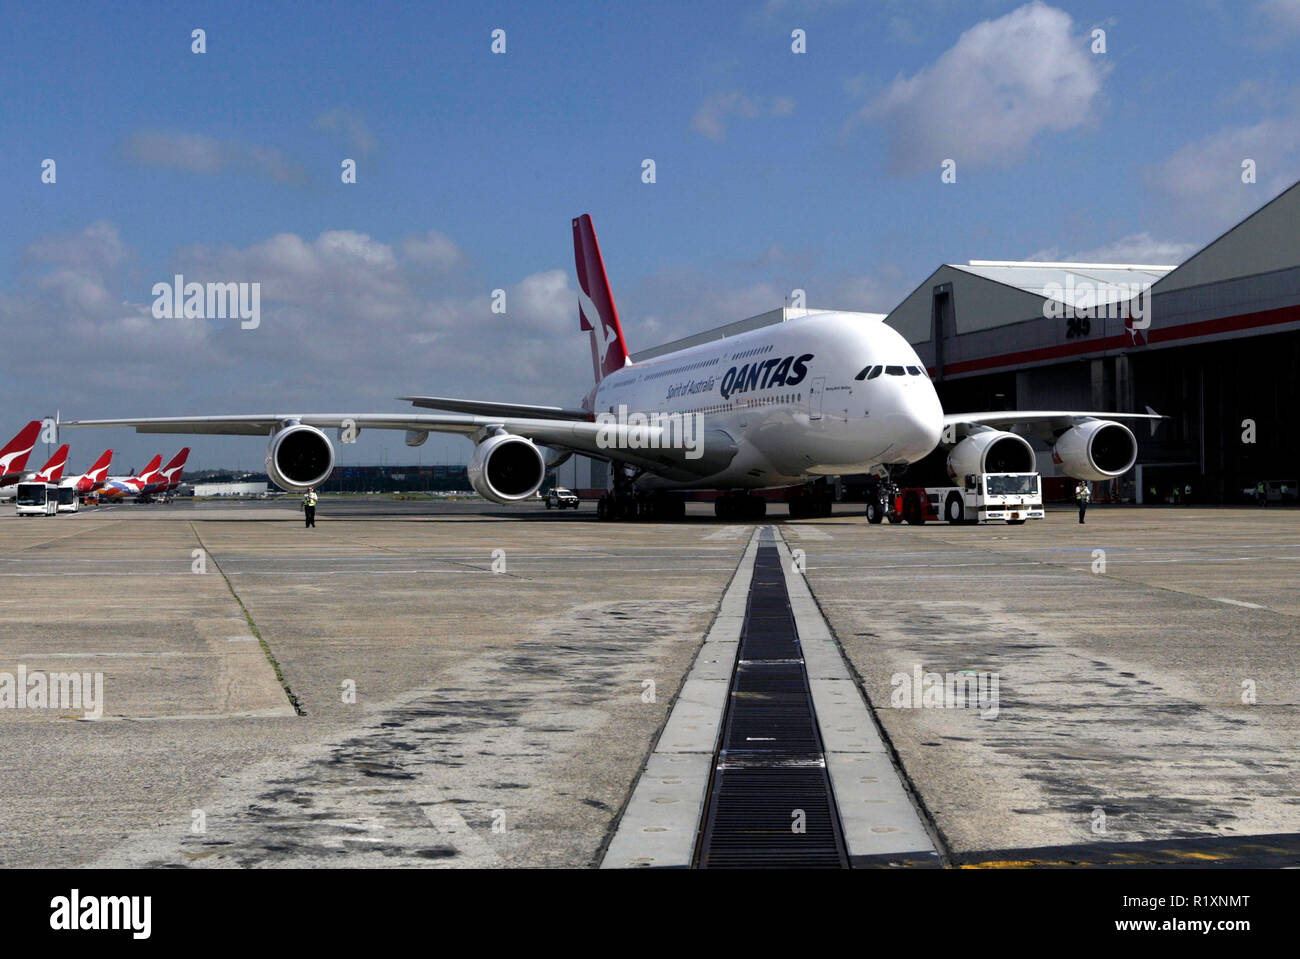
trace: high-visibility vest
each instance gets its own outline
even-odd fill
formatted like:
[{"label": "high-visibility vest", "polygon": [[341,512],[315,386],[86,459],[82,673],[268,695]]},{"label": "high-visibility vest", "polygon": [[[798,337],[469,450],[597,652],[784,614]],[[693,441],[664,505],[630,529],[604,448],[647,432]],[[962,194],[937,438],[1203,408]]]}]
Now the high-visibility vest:
[{"label": "high-visibility vest", "polygon": [[308,491],[304,497],[304,504],[309,505],[313,507],[317,505],[317,493]]}]

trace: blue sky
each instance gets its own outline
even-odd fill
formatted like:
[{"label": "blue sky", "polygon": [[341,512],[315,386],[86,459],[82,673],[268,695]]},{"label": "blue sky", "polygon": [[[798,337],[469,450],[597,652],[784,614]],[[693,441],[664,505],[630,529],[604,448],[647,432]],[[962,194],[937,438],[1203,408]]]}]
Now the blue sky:
[{"label": "blue sky", "polygon": [[[306,410],[395,410],[397,394],[418,392],[571,404],[590,386],[587,344],[577,329],[569,218],[592,213],[632,349],[774,307],[797,286],[812,305],[886,312],[943,261],[1034,257],[1176,262],[1300,177],[1299,0],[1120,4],[762,0],[716,4],[7,4],[0,14],[4,191],[0,193],[1,430],[61,407],[66,417]],[[262,325],[153,319],[151,286],[180,270],[188,279],[261,282]],[[123,468],[153,452],[156,437],[68,433],[79,468],[103,439],[123,449]],[[203,438],[193,444],[202,465],[260,461],[260,440]],[[351,460],[414,460],[395,437],[363,436]],[[39,356],[12,347],[43,328],[56,346]],[[450,439],[419,454],[463,459],[469,444]],[[494,288],[509,293],[504,317],[488,309]],[[1259,182],[1241,184],[1239,163],[1254,158]],[[357,160],[357,183],[340,183],[342,159]],[[956,160],[957,183],[940,182],[940,161]],[[205,29],[207,53],[191,53],[192,29]],[[492,29],[506,30],[506,53],[490,52]],[[56,160],[57,182],[41,183],[42,159]],[[793,29],[805,30],[807,53],[791,52]],[[641,182],[643,159],[656,161],[656,183]],[[1091,52],[1096,28],[1105,30],[1105,53]]]}]

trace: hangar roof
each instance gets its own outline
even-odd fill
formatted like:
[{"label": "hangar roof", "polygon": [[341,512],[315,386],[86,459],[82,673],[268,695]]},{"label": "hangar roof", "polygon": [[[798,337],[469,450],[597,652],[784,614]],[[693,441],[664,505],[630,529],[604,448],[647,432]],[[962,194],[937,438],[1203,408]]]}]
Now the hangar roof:
[{"label": "hangar roof", "polygon": [[1130,299],[1135,285],[1139,288],[1150,286],[1174,269],[1173,265],[1111,264],[1026,261],[999,261],[971,260],[968,265],[950,264],[953,268],[1039,296],[1077,305],[1079,297],[1086,291],[1091,303],[1102,304]]}]

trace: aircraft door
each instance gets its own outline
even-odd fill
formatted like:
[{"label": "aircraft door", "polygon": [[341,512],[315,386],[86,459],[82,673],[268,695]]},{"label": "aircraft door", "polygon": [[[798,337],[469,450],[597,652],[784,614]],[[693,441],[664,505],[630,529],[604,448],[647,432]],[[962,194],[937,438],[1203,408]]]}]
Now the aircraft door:
[{"label": "aircraft door", "polygon": [[808,396],[808,411],[810,420],[820,420],[822,416],[822,411],[825,377],[816,377],[810,382]]}]

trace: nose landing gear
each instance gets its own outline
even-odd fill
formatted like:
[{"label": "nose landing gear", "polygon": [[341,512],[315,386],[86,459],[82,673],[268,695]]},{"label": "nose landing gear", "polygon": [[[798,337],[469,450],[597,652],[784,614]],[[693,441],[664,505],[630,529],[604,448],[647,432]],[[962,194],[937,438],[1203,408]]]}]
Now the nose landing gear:
[{"label": "nose landing gear", "polygon": [[903,517],[899,512],[897,485],[890,479],[874,478],[867,483],[866,510],[867,521],[871,524],[878,524],[887,519],[892,525],[902,521]]}]

